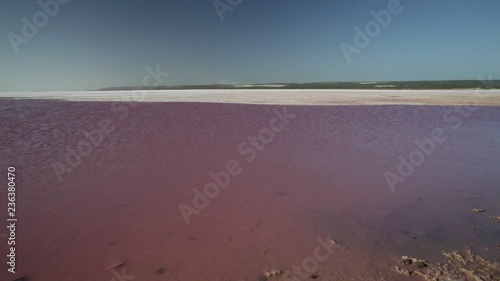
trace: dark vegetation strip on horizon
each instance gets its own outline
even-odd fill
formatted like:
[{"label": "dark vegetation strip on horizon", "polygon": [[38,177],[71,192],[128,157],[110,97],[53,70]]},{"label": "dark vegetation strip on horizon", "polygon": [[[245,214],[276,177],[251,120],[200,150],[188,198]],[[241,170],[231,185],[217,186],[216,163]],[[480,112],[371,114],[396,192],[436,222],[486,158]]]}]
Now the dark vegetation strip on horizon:
[{"label": "dark vegetation strip on horizon", "polygon": [[487,87],[479,80],[448,80],[444,81],[393,81],[363,82],[328,82],[306,83],[278,83],[256,84],[243,84],[239,85],[227,84],[197,85],[164,86],[140,87],[111,87],[99,89],[103,91],[124,90],[171,90],[194,89],[387,89],[409,89],[407,90],[416,89],[438,90],[451,89],[475,89],[479,88],[484,89],[500,89],[500,80],[494,80],[489,82]]}]

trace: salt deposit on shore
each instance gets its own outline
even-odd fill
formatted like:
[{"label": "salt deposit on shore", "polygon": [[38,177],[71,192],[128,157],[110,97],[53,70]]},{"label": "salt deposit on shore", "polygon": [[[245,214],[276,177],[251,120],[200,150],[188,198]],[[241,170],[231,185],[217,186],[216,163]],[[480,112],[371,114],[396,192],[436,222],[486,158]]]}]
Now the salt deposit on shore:
[{"label": "salt deposit on shore", "polygon": [[500,106],[500,90],[469,89],[465,90],[337,90],[267,89],[254,89],[222,90],[162,90],[112,91],[75,91],[53,92],[10,92],[0,93],[0,98],[54,99],[81,101],[127,101],[150,102],[199,102],[222,103],[258,104],[320,105],[373,105],[396,104],[437,105],[463,105]]}]

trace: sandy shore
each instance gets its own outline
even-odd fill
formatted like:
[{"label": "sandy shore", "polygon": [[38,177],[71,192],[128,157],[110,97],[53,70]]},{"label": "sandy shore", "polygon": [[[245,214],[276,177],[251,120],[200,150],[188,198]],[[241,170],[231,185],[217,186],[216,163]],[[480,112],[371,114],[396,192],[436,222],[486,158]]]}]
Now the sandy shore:
[{"label": "sandy shore", "polygon": [[54,99],[80,101],[126,101],[149,102],[199,102],[222,103],[255,104],[270,104],[309,105],[379,105],[402,104],[427,105],[459,105],[500,106],[500,90],[403,90],[305,90],[299,89],[295,90],[268,89],[264,90],[169,90],[147,91],[79,91],[53,92],[10,92],[0,93],[0,98],[45,99]]}]

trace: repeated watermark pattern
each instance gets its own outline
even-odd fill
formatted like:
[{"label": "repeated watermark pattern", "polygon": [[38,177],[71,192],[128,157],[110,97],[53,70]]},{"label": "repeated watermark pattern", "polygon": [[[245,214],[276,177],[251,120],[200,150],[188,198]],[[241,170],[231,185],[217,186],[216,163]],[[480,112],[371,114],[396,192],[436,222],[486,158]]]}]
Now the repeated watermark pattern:
[{"label": "repeated watermark pattern", "polygon": [[364,49],[369,46],[373,38],[379,36],[383,28],[386,28],[391,22],[394,15],[398,15],[405,9],[399,0],[389,0],[387,4],[387,9],[383,9],[379,11],[372,10],[370,13],[374,19],[365,24],[363,29],[358,26],[354,27],[354,32],[353,45],[344,41],[339,46],[347,62],[351,63],[353,54],[359,55],[362,51]]},{"label": "repeated watermark pattern", "polygon": [[[127,92],[123,93],[121,99],[128,101],[127,103],[117,102],[113,102],[110,109],[113,114],[118,114],[118,122],[113,121],[111,118],[105,118],[96,123],[91,130],[79,130],[82,135],[80,141],[73,146],[68,145],[62,155],[64,154],[64,158],[58,161],[54,161],[51,165],[53,171],[59,182],[63,181],[66,174],[71,173],[84,162],[85,158],[89,156],[104,140],[107,136],[111,134],[116,128],[115,124],[119,122],[123,122],[130,114],[131,109],[136,108],[139,101],[144,101],[148,94],[147,87],[154,86],[158,86],[170,73],[160,71],[160,65],[156,65],[155,70],[148,65],[145,69],[148,74],[144,76],[142,83],[143,89],[137,91]],[[155,81],[153,84],[149,84],[151,79]]]},{"label": "repeated watermark pattern", "polygon": [[[210,203],[210,199],[216,198],[220,193],[221,189],[225,189],[229,184],[232,178],[242,173],[243,169],[239,161],[234,160],[227,161],[224,169],[218,172],[210,171],[208,174],[211,179],[211,181],[204,185],[202,189],[197,188],[193,188],[194,196],[192,200],[192,206],[181,202],[178,206],[179,210],[186,224],[191,222],[190,216],[195,215],[199,215],[201,210],[205,209]],[[296,114],[288,113],[286,107],[281,110],[273,109],[274,116],[270,120],[268,126],[261,129],[256,136],[249,136],[247,140],[243,141],[238,145],[237,150],[239,155],[244,157],[245,161],[249,163],[255,160],[259,151],[263,151],[274,139],[277,135],[284,131],[285,127],[296,117]]]},{"label": "repeated watermark pattern", "polygon": [[68,4],[71,0],[41,0],[37,2],[41,9],[34,13],[31,17],[31,19],[27,17],[22,17],[21,20],[23,23],[20,34],[10,32],[6,35],[11,44],[12,48],[17,55],[20,51],[19,47],[23,44],[27,44],[38,34],[39,30],[45,27],[49,23],[50,19],[55,17],[60,11],[62,6]]},{"label": "repeated watermark pattern", "polygon": [[224,14],[227,12],[233,12],[235,8],[239,6],[243,1],[244,0],[214,0],[212,4],[221,22],[223,22],[225,18],[224,19]]},{"label": "repeated watermark pattern", "polygon": [[126,274],[126,270],[125,266],[123,266],[119,268],[120,272],[116,269],[110,269],[110,271],[114,277],[111,278],[110,281],[131,281],[135,279],[135,276]]},{"label": "repeated watermark pattern", "polygon": [[286,280],[296,281],[312,279],[310,277],[314,277],[318,270],[320,262],[324,262],[333,254],[336,243],[333,239],[332,241],[330,234],[325,241],[322,237],[317,237],[316,240],[319,245],[315,247],[314,251],[312,256],[307,257],[303,259],[300,265],[293,265],[290,270],[285,270],[283,274],[283,279]]},{"label": "repeated watermark pattern", "polygon": [[[445,143],[450,135],[442,127],[437,127],[432,130],[429,137],[422,139],[417,139],[414,141],[416,148],[405,157],[402,155],[398,156],[399,163],[395,172],[389,171],[385,171],[383,175],[390,190],[395,193],[396,184],[405,182],[409,177],[415,173],[417,167],[421,166],[426,160],[435,153],[436,148]],[[473,95],[466,98],[461,106],[454,106],[453,109],[448,109],[443,112],[442,121],[450,125],[450,132],[456,131],[462,126],[464,119],[468,119],[477,108],[478,101],[483,98],[490,96],[491,92],[487,89],[492,89],[491,84],[493,81],[491,74],[487,79],[479,77],[480,81],[484,85],[486,89],[476,89]]]}]

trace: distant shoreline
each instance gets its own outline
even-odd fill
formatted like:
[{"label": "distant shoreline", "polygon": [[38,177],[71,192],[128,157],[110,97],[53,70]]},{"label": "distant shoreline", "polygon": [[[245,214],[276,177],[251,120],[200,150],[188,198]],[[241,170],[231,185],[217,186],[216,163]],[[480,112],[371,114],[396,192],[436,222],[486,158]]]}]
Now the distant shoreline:
[{"label": "distant shoreline", "polygon": [[159,90],[206,89],[300,89],[311,90],[315,89],[346,90],[351,89],[355,90],[364,89],[387,90],[391,89],[406,90],[416,90],[420,89],[427,90],[443,90],[472,89],[500,89],[500,80],[483,81],[479,80],[441,80],[437,81],[372,81],[350,82],[324,82],[302,83],[262,83],[254,84],[250,83],[242,84],[222,84],[200,85],[159,86],[142,88],[134,87],[110,87],[99,89],[101,91],[128,90],[136,90],[140,89],[153,90]]}]

